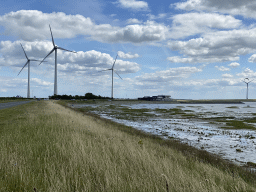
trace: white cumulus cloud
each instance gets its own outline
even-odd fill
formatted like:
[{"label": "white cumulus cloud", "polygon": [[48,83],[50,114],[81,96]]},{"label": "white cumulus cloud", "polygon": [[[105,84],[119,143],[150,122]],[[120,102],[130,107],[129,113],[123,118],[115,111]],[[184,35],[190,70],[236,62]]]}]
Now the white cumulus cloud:
[{"label": "white cumulus cloud", "polygon": [[202,69],[195,67],[179,67],[177,68],[171,68],[167,70],[161,71],[157,71],[153,73],[146,73],[140,76],[136,77],[136,80],[143,82],[148,82],[159,85],[159,82],[164,83],[168,83],[171,81],[179,79],[191,77],[190,76],[195,73],[202,72]]},{"label": "white cumulus cloud", "polygon": [[137,58],[140,56],[137,54],[125,53],[121,51],[118,51],[118,56],[123,59],[130,59]]},{"label": "white cumulus cloud", "polygon": [[147,10],[148,8],[148,3],[144,1],[132,0],[119,0],[116,2],[120,7],[124,8],[136,10]]},{"label": "white cumulus cloud", "polygon": [[250,62],[254,62],[252,63],[256,62],[256,54],[254,54],[247,60]]},{"label": "white cumulus cloud", "polygon": [[38,85],[45,86],[53,85],[53,83],[45,81],[41,79],[35,78],[31,78],[31,81],[37,83]]},{"label": "white cumulus cloud", "polygon": [[230,71],[230,69],[226,67],[222,66],[216,66],[214,67],[220,71]]},{"label": "white cumulus cloud", "polygon": [[192,10],[203,11],[219,12],[227,14],[236,15],[241,15],[245,17],[249,17],[256,18],[256,2],[252,0],[245,0],[241,1],[237,0],[224,0],[220,1],[216,0],[186,0],[188,1],[180,2],[175,4],[176,8],[179,9],[190,11]]},{"label": "white cumulus cloud", "polygon": [[227,74],[223,74],[222,77],[225,78],[232,78],[234,76],[230,74],[225,73]]},{"label": "white cumulus cloud", "polygon": [[252,43],[256,41],[256,28],[252,28],[250,29],[241,29],[237,30],[237,29],[226,31],[221,31],[211,32],[204,34],[200,37],[182,41],[170,41],[166,44],[170,49],[176,51],[180,51],[178,52],[184,56],[181,58],[187,58],[186,63],[188,60],[192,63],[203,62],[224,62],[231,61],[233,62],[239,60],[240,55],[244,55],[255,52],[255,48],[254,43]]},{"label": "white cumulus cloud", "polygon": [[129,24],[139,24],[143,22],[135,18],[131,18],[127,20],[126,23]]},{"label": "white cumulus cloud", "polygon": [[252,70],[248,68],[245,69],[245,70],[240,73],[237,74],[237,76],[244,78],[256,78],[256,72],[255,72]]},{"label": "white cumulus cloud", "polygon": [[173,24],[171,32],[171,37],[174,38],[181,38],[197,34],[201,34],[206,33],[212,30],[219,29],[231,29],[239,27],[242,23],[242,21],[235,18],[229,15],[222,15],[215,13],[185,13],[183,14],[178,14],[171,17],[172,21],[173,19]]},{"label": "white cumulus cloud", "polygon": [[236,68],[240,66],[240,64],[236,62],[233,62],[228,65],[229,66],[233,68]]},{"label": "white cumulus cloud", "polygon": [[88,16],[87,18],[81,15],[67,15],[61,12],[45,13],[35,10],[20,10],[20,11],[8,13],[0,17],[0,23],[4,28],[4,35],[13,35],[18,37],[23,40],[30,41],[51,39],[49,27],[49,22],[51,25],[51,27],[54,38],[74,38],[79,35],[83,35],[91,39],[102,42],[115,43],[121,43],[125,42],[138,43],[158,42],[166,39],[169,28],[163,24],[159,24],[152,21],[148,21],[141,24],[129,25],[122,27],[112,26],[109,24],[102,24],[96,25]]}]

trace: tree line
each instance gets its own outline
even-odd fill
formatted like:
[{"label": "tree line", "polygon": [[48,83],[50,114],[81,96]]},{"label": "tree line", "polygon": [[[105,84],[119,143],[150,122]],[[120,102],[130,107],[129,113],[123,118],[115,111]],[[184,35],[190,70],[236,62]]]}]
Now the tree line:
[{"label": "tree line", "polygon": [[106,97],[98,95],[98,96],[91,93],[87,93],[83,96],[75,95],[76,96],[68,95],[57,95],[49,96],[49,99],[56,99],[69,100],[73,99],[77,100],[86,99],[110,99],[110,97]]}]

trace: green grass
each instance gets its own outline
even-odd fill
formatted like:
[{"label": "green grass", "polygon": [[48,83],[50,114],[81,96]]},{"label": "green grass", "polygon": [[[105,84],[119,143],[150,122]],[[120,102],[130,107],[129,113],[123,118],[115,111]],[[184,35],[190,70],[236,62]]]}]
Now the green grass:
[{"label": "green grass", "polygon": [[141,131],[100,118],[95,115],[86,115],[86,111],[82,113],[61,106],[51,101],[44,101],[40,102],[34,102],[13,108],[0,110],[0,114],[4,120],[0,130],[0,191],[33,191],[34,187],[38,191],[162,191],[166,191],[166,182],[170,191],[255,191],[255,175],[206,152],[198,150],[173,140],[163,140],[159,137],[145,133]]},{"label": "green grass", "polygon": [[256,168],[256,163],[251,162],[247,162],[247,166]]},{"label": "green grass", "polygon": [[190,113],[186,114],[182,114],[182,116],[187,117],[196,117],[197,115]]},{"label": "green grass", "polygon": [[226,108],[239,109],[239,107],[235,106],[229,106],[231,107],[226,107]]},{"label": "green grass", "polygon": [[226,121],[226,127],[223,128],[228,129],[245,129],[256,130],[255,126],[248,124],[243,121],[237,120],[229,120],[231,121]]}]

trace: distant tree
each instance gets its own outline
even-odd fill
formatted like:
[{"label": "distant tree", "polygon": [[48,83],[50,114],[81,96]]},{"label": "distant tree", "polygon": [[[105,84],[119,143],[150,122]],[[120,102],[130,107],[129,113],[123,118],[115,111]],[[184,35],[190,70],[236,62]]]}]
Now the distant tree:
[{"label": "distant tree", "polygon": [[76,99],[76,100],[83,99],[109,99],[109,97],[103,97],[99,95],[98,96],[91,93],[87,93],[83,96],[75,95],[76,96],[69,95],[63,94],[65,95],[57,95],[49,96],[50,99],[56,99],[56,98],[65,100]]}]

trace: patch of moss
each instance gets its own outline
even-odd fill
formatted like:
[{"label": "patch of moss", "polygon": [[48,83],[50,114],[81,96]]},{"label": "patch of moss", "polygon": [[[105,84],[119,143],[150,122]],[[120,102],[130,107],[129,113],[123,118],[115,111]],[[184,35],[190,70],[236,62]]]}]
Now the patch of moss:
[{"label": "patch of moss", "polygon": [[248,123],[256,123],[256,118],[254,117],[252,118],[244,120]]},{"label": "patch of moss", "polygon": [[184,110],[184,112],[195,112],[192,110]]},{"label": "patch of moss", "polygon": [[246,165],[250,167],[255,167],[256,169],[256,163],[251,162],[247,162],[247,164]]},{"label": "patch of moss", "polygon": [[235,106],[229,106],[231,107],[227,107],[225,108],[230,108],[239,109],[239,107]]},{"label": "patch of moss", "polygon": [[226,125],[230,127],[226,127],[226,129],[249,129],[256,130],[256,128],[253,126],[246,123],[243,122],[245,121],[232,120],[227,122],[226,121]]},{"label": "patch of moss", "polygon": [[184,111],[178,108],[171,108],[173,109],[169,109],[169,111],[175,114],[185,114]]},{"label": "patch of moss", "polygon": [[236,149],[236,152],[244,152],[240,149]]},{"label": "patch of moss", "polygon": [[223,122],[227,122],[231,121],[226,119],[234,119],[235,117],[219,116],[221,117],[212,117],[208,118],[210,117],[203,118],[201,119],[210,121]]},{"label": "patch of moss", "polygon": [[193,117],[197,115],[193,114],[182,114],[182,116],[189,117]]},{"label": "patch of moss", "polygon": [[161,109],[157,108],[153,111],[155,111],[159,113],[168,113],[170,111],[167,109]]}]

